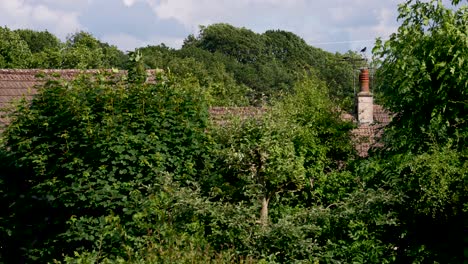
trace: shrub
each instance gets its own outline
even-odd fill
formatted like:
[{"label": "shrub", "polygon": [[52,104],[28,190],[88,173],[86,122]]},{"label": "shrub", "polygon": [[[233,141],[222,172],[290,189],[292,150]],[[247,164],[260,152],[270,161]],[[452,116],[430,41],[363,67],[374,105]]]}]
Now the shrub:
[{"label": "shrub", "polygon": [[[0,220],[2,228],[2,256],[15,262],[19,257],[30,260],[43,262],[71,253],[76,249],[90,249],[99,236],[101,220],[110,215],[118,217],[122,223],[131,222],[139,210],[142,201],[135,202],[132,197],[137,191],[144,197],[159,194],[147,191],[162,185],[161,180],[168,173],[182,186],[188,187],[204,171],[211,143],[209,137],[205,132],[208,114],[202,90],[188,79],[176,81],[172,76],[159,74],[155,83],[138,84],[126,82],[122,76],[107,73],[93,75],[81,76],[70,82],[52,78],[42,87],[38,87],[38,93],[30,103],[23,99],[10,116],[12,121],[3,134],[1,182],[5,203]],[[73,219],[79,219],[84,231],[78,234],[70,229],[70,222],[77,226]],[[142,230],[133,231],[129,228],[129,237]],[[109,250],[116,248],[108,244]],[[112,252],[117,256],[123,252]]]}]

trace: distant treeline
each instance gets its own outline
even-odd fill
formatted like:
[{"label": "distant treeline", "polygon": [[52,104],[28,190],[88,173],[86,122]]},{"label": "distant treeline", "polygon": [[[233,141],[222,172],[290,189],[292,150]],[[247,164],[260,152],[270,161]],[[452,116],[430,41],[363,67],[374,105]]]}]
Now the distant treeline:
[{"label": "distant treeline", "polygon": [[[197,79],[202,86],[212,89],[215,105],[257,105],[275,96],[280,96],[291,92],[294,83],[310,75],[316,75],[330,88],[330,92],[335,101],[347,107],[351,106],[353,91],[353,70],[363,65],[359,55],[351,51],[345,54],[333,54],[309,45],[301,38],[293,33],[281,30],[269,30],[261,34],[256,33],[246,28],[238,28],[228,24],[214,24],[206,27],[201,27],[198,36],[188,35],[180,49],[174,49],[162,44],[138,48],[142,55],[143,66],[148,69],[160,68],[168,70],[176,75],[184,77],[190,76]],[[28,29],[11,30],[5,27],[0,29],[0,68],[82,69],[116,68],[127,69],[132,65],[129,60],[129,54],[121,51],[117,47],[101,41],[88,32],[79,32],[69,35],[64,43],[49,31],[36,31]]]}]

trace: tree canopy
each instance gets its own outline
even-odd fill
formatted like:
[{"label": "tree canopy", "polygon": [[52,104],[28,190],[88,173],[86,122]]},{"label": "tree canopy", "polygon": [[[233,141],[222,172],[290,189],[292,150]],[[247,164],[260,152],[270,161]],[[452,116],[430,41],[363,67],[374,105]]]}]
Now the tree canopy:
[{"label": "tree canopy", "polygon": [[[378,169],[374,168],[376,182],[403,199],[397,211],[400,215],[402,237],[400,239],[399,254],[403,262],[424,262],[433,261],[448,263],[461,262],[461,254],[465,237],[461,231],[467,225],[462,220],[467,214],[467,173],[468,163],[467,140],[468,130],[466,119],[468,108],[468,34],[468,9],[467,5],[455,6],[460,1],[452,1],[454,6],[445,6],[439,1],[410,1],[399,6],[401,26],[385,43],[378,41],[374,52],[383,59],[379,71],[379,85],[384,105],[396,114],[385,131],[383,139],[384,148],[376,154],[374,163],[378,163]],[[429,235],[427,230],[434,230]]]},{"label": "tree canopy", "polygon": [[29,62],[31,55],[31,51],[28,46],[27,42],[23,40],[19,34],[5,27],[0,27],[0,68],[26,68],[29,66]]},{"label": "tree canopy", "polygon": [[452,141],[461,149],[466,148],[467,131],[467,125],[465,117],[468,113],[468,81],[465,77],[468,73],[468,62],[466,58],[468,51],[468,14],[466,5],[456,9],[444,7],[440,2],[432,1],[428,3],[417,2],[412,5],[408,4],[402,5],[399,9],[400,13],[399,18],[402,24],[397,33],[392,35],[389,41],[384,44],[379,41],[375,50],[376,54],[384,58],[380,70],[380,90],[385,94],[384,103],[387,108],[397,114],[392,124],[399,141],[393,140],[392,148],[398,149],[402,147],[412,151],[426,150],[432,142],[445,143]]}]

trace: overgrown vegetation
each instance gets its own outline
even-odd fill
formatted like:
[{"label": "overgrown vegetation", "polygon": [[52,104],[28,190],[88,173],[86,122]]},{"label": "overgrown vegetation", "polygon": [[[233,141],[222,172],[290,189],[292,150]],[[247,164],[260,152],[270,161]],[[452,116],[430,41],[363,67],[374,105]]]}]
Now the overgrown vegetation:
[{"label": "overgrown vegetation", "polygon": [[[239,28],[226,24],[214,24],[206,27],[201,27],[198,36],[189,35],[180,49],[172,49],[162,44],[143,47],[129,53],[125,53],[110,45],[100,41],[87,32],[79,32],[69,35],[64,43],[48,31],[35,31],[26,29],[12,30],[0,27],[0,68],[82,69],[132,69],[131,53],[141,53],[141,66],[146,69],[169,69],[173,74],[183,78],[192,76],[197,79],[200,85],[209,91],[209,104],[217,106],[232,106],[261,105],[273,98],[282,96],[291,92],[295,82],[305,79],[314,71],[321,80],[326,82],[333,100],[345,109],[351,110],[354,89],[349,89],[353,82],[353,74],[360,65],[355,65],[352,61],[360,56],[352,52],[345,54],[333,54],[310,46],[298,36],[290,32],[279,30],[269,30],[262,34],[255,33],[245,28]],[[352,60],[343,60],[344,57]]]},{"label": "overgrown vegetation", "polygon": [[[199,36],[189,36],[180,51],[161,46],[147,47],[130,54],[127,62],[128,74],[123,76],[106,71],[66,81],[52,77],[31,101],[21,100],[9,115],[11,122],[2,133],[0,143],[0,258],[7,263],[299,263],[462,263],[467,254],[468,164],[466,115],[468,98],[468,15],[466,5],[445,7],[439,2],[409,1],[399,6],[401,27],[386,43],[378,41],[374,52],[380,59],[378,91],[385,106],[396,115],[384,133],[380,148],[374,149],[366,159],[355,156],[350,135],[353,124],[342,120],[335,100],[341,96],[336,87],[341,77],[332,77],[331,72],[347,69],[331,55],[308,46],[293,34],[281,31],[271,31],[261,34],[223,24],[202,28]],[[209,122],[208,109],[215,99],[226,105],[255,104],[263,100],[268,101],[268,112],[245,120],[233,118],[220,124]],[[86,49],[87,45],[104,47],[84,34],[69,40],[71,47]],[[22,40],[47,38],[51,40],[28,51],[36,53],[44,46],[58,44],[46,33],[30,38],[25,30]],[[158,71],[155,82],[145,82],[145,66],[167,69]],[[2,28],[7,37],[0,40],[24,44],[12,31]],[[23,61],[4,58],[1,62],[15,65]],[[323,54],[327,64],[312,64]],[[342,81],[343,91],[351,86]]]}]

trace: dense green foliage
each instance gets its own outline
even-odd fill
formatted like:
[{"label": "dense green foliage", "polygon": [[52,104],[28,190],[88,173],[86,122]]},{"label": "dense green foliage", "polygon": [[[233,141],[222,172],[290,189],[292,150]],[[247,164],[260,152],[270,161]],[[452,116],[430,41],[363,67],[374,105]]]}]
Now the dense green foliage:
[{"label": "dense green foliage", "polygon": [[116,47],[100,41],[87,32],[78,32],[69,36],[64,44],[55,36],[47,31],[35,31],[27,29],[21,29],[12,31],[5,27],[0,30],[1,37],[0,48],[0,68],[30,68],[53,69],[76,69],[125,68],[128,59],[126,55]]},{"label": "dense green foliage", "polygon": [[[57,239],[57,235],[72,245],[80,241],[85,245],[94,242],[94,237],[99,237],[100,228],[81,233],[82,237],[72,236],[71,230],[65,228],[65,222],[76,219],[75,228],[92,223],[108,214],[117,214],[123,222],[130,221],[139,202],[132,199],[141,195],[147,197],[158,184],[158,179],[169,175],[188,186],[205,169],[204,156],[211,143],[204,132],[207,122],[207,111],[203,93],[198,86],[187,81],[176,82],[169,76],[160,76],[157,84],[130,84],[114,79],[118,76],[98,76],[80,77],[69,83],[50,81],[41,91],[40,96],[35,98],[30,107],[23,101],[20,108],[29,110],[15,112],[11,125],[4,133],[9,151],[2,160],[5,167],[16,168],[8,179],[8,198],[17,205],[4,220],[10,224],[3,225],[14,240],[5,243],[32,250],[15,254],[38,258],[60,255]],[[34,225],[34,234],[27,229],[19,228],[16,223],[30,223]],[[41,207],[32,217],[28,209],[22,211],[22,205],[28,205],[34,208]],[[42,131],[40,136],[32,136],[36,131]],[[127,206],[135,202],[134,209]],[[33,251],[30,243],[34,244]]]},{"label": "dense green foliage", "polygon": [[115,46],[111,46],[106,43],[101,42],[88,33],[84,32],[78,32],[68,37],[62,52],[62,63],[61,68],[95,69],[104,68],[124,68],[127,60],[126,56],[119,50]]},{"label": "dense green foliage", "polygon": [[385,187],[389,192],[404,198],[397,208],[400,220],[398,253],[404,262],[418,262],[461,263],[463,247],[468,251],[466,228],[468,223],[464,220],[468,211],[468,180],[467,176],[468,162],[467,142],[468,130],[466,119],[468,108],[468,9],[466,5],[447,7],[436,1],[425,2],[411,1],[399,7],[401,26],[398,31],[385,43],[378,42],[375,53],[383,58],[379,74],[380,89],[384,105],[396,115],[384,135],[384,147],[370,163],[372,168],[367,172],[372,178],[372,184]]},{"label": "dense green foliage", "polygon": [[14,31],[19,34],[19,35],[27,44],[30,50],[33,54],[38,53],[44,51],[48,49],[59,49],[61,44],[59,39],[48,31],[35,31],[27,29],[20,29]]},{"label": "dense green foliage", "polygon": [[28,45],[16,32],[12,31],[5,27],[0,27],[0,68],[23,68],[28,67],[29,59],[30,61],[31,52],[28,47]]},{"label": "dense green foliage", "polygon": [[237,28],[227,24],[214,24],[207,27],[201,27],[199,37],[188,36],[181,51],[195,47],[214,54],[220,54],[224,56],[223,61],[228,71],[233,73],[237,81],[251,88],[253,92],[249,95],[251,100],[257,102],[263,98],[275,97],[291,92],[295,82],[307,77],[314,69],[318,74],[319,78],[326,82],[336,103],[346,107],[350,107],[352,100],[352,81],[353,67],[352,63],[343,59],[343,54],[332,54],[310,46],[301,38],[290,32],[279,30],[269,30],[262,34],[258,34],[244,28]]},{"label": "dense green foliage", "polygon": [[468,63],[467,59],[468,49],[468,14],[466,5],[457,10],[453,10],[443,7],[441,3],[433,2],[429,4],[417,3],[413,6],[405,5],[400,7],[400,17],[402,24],[397,34],[393,35],[390,41],[375,48],[379,56],[386,57],[381,68],[380,89],[385,95],[384,104],[388,109],[397,114],[392,126],[400,139],[399,141],[392,140],[391,150],[400,151],[400,147],[416,152],[427,150],[432,142],[445,143],[452,141],[461,149],[465,149],[468,136],[466,118],[468,111],[467,103],[468,97]]},{"label": "dense green foliage", "polygon": [[[379,101],[395,114],[390,125],[385,128],[380,145],[366,157],[356,157],[350,133],[354,125],[341,119],[341,109],[336,100],[350,98],[353,67],[361,60],[353,53],[333,55],[309,46],[293,33],[277,30],[258,34],[246,29],[223,24],[202,27],[199,36],[189,36],[179,51],[162,45],[145,47],[125,55],[83,32],[70,36],[64,45],[47,32],[1,30],[1,63],[7,67],[21,67],[15,56],[33,55],[29,63],[40,62],[39,57],[54,54],[60,64],[78,65],[82,68],[125,66],[129,74],[119,74],[106,71],[66,81],[51,75],[31,101],[21,100],[9,115],[11,122],[3,131],[0,140],[0,260],[9,263],[291,263],[462,263],[467,254],[468,174],[467,128],[468,77],[468,21],[466,5],[445,7],[440,2],[411,0],[399,6],[401,26],[385,43],[378,41],[375,47]],[[232,105],[263,104],[261,115],[226,118],[220,123],[211,122],[208,115],[209,105]],[[155,68],[156,81],[147,81],[147,68]]]},{"label": "dense green foliage", "polygon": [[191,75],[197,78],[202,86],[207,87],[214,99],[212,104],[233,106],[248,105],[261,105],[273,98],[280,97],[293,92],[294,84],[315,74],[330,87],[330,93],[335,103],[346,109],[351,110],[353,91],[353,73],[359,66],[357,62],[359,56],[351,52],[345,56],[341,54],[332,54],[310,46],[301,38],[290,32],[279,30],[269,30],[262,34],[258,34],[244,28],[239,28],[226,24],[215,24],[205,27],[201,27],[198,37],[191,35],[185,39],[183,47],[179,50],[171,49],[164,45],[141,47],[144,64],[149,68],[155,68],[170,69],[174,74],[183,76]]},{"label": "dense green foliage", "polygon": [[[1,220],[2,256],[10,261],[49,261],[67,256],[85,259],[139,261],[184,261],[183,255],[191,260],[211,258],[230,261],[267,259],[283,261],[297,259],[320,259],[318,248],[325,244],[281,254],[281,238],[301,238],[289,247],[314,240],[314,232],[301,232],[314,226],[300,226],[291,233],[283,233],[283,222],[293,225],[305,216],[297,207],[306,206],[298,196],[313,196],[324,187],[333,163],[347,162],[330,153],[347,145],[351,148],[350,141],[329,142],[330,136],[343,137],[351,126],[345,125],[327,130],[328,118],[334,116],[324,85],[316,80],[300,83],[291,98],[277,103],[276,109],[257,120],[236,123],[223,127],[208,127],[206,93],[194,78],[179,79],[160,72],[155,84],[139,82],[137,77],[130,82],[112,74],[82,76],[72,81],[49,80],[30,104],[23,99],[10,117],[12,121],[3,134],[1,191],[5,201]],[[270,215],[260,208],[262,198],[273,202],[271,224],[267,221]],[[293,119],[287,117],[286,110],[299,111]],[[312,103],[305,98],[315,92],[316,100]],[[275,236],[278,244],[264,245]],[[326,203],[321,196],[314,201]],[[309,115],[310,121],[304,120],[304,115]],[[309,185],[316,180],[315,187]]]}]

